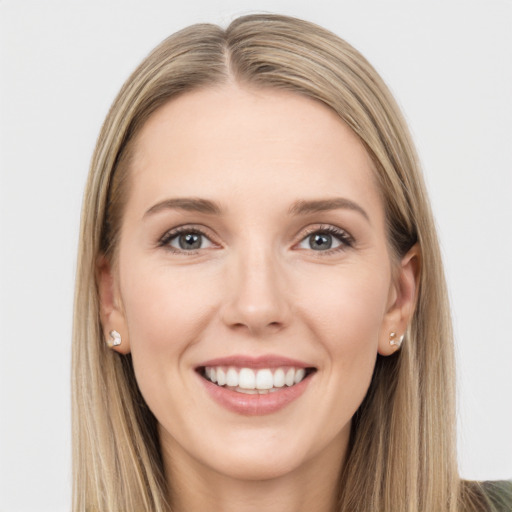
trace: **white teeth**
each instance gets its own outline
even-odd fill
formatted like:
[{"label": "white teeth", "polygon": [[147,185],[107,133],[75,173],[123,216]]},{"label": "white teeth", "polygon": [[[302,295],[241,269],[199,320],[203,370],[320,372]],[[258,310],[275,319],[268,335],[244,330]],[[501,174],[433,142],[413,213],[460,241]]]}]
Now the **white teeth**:
[{"label": "white teeth", "polygon": [[305,370],[304,368],[300,368],[295,372],[294,383],[297,384],[302,381],[305,375]]},{"label": "white teeth", "polygon": [[278,388],[283,387],[285,384],[285,374],[283,369],[279,368],[274,372],[273,379],[273,387]]},{"label": "white teeth", "polygon": [[228,386],[237,387],[239,384],[239,377],[237,371],[233,368],[229,368],[226,375],[226,385]]},{"label": "white teeth", "polygon": [[255,374],[253,370],[248,368],[241,368],[239,375],[239,387],[244,389],[251,390],[256,388],[256,379]]},{"label": "white teeth", "polygon": [[220,386],[225,386],[240,392],[246,392],[250,394],[273,392],[285,386],[292,386],[299,383],[305,378],[306,372],[305,368],[284,367],[273,369],[268,368],[256,370],[249,368],[223,367],[219,366],[217,367],[205,367],[204,372],[204,376],[212,382]]},{"label": "white teeth", "polygon": [[217,380],[217,384],[220,386],[222,386],[226,384],[226,375],[223,369],[219,367],[216,370]]},{"label": "white teeth", "polygon": [[266,389],[270,389],[275,386],[273,386],[273,377],[272,372],[268,369],[257,370],[256,379],[256,388],[260,390]]}]

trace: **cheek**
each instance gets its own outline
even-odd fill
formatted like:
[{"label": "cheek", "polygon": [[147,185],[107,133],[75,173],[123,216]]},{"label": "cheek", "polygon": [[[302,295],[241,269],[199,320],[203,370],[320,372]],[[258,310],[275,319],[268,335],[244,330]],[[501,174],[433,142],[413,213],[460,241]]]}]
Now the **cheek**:
[{"label": "cheek", "polygon": [[203,274],[186,271],[180,272],[180,269],[159,266],[129,274],[123,284],[122,290],[123,302],[127,319],[129,324],[130,336],[136,344],[141,337],[146,342],[152,343],[151,337],[155,343],[160,342],[168,346],[171,339],[179,341],[181,332],[189,332],[199,328],[210,315],[213,304],[213,281]]},{"label": "cheek", "polygon": [[323,273],[317,272],[310,279],[311,286],[307,286],[301,294],[307,301],[305,310],[315,311],[311,318],[316,318],[330,339],[340,337],[348,342],[352,339],[354,344],[358,339],[367,338],[372,333],[376,335],[382,323],[387,306],[390,281],[390,270],[384,265],[374,269],[370,265],[364,266],[346,266]]},{"label": "cheek", "polygon": [[306,320],[310,330],[314,332],[314,336],[321,344],[321,349],[325,351],[331,366],[339,378],[343,378],[350,387],[353,383],[357,386],[360,379],[365,383],[371,377],[378,349],[378,343],[387,306],[390,280],[390,271],[383,264],[377,272],[373,266],[354,266],[339,267],[341,268],[326,273],[323,279],[318,273],[310,282],[315,284],[304,289],[301,295],[304,299],[301,304],[302,315]]},{"label": "cheek", "polygon": [[137,272],[124,271],[124,279],[121,284],[121,292],[130,340],[130,346],[138,382],[141,389],[171,380],[183,367],[187,348],[199,341],[215,310],[213,299],[215,297],[213,281],[200,274],[149,262],[131,265],[127,260],[126,268],[137,268]]}]

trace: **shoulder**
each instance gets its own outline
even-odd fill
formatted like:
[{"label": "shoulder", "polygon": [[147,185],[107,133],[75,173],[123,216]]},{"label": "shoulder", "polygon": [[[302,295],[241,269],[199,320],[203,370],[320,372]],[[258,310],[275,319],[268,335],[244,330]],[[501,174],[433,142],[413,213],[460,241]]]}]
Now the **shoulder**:
[{"label": "shoulder", "polygon": [[486,498],[491,506],[491,510],[494,512],[512,512],[512,481],[487,481],[485,482],[481,482],[480,486]]}]

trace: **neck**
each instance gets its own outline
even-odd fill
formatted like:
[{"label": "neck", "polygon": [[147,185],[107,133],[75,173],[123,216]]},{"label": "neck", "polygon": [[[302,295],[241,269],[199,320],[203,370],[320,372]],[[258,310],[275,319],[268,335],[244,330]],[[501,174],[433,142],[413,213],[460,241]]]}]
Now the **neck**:
[{"label": "neck", "polygon": [[265,479],[242,479],[220,473],[189,456],[177,445],[163,447],[165,468],[171,494],[172,512],[191,512],[209,510],[228,512],[259,512],[263,510],[269,512],[333,512],[336,508],[340,475],[349,439],[342,438],[335,446],[331,445],[323,453],[317,454],[298,468],[284,474]]}]

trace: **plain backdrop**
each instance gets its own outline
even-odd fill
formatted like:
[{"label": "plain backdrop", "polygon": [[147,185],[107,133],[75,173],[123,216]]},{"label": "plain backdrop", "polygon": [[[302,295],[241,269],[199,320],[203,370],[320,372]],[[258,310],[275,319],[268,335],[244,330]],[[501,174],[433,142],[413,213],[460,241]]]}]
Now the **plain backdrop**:
[{"label": "plain backdrop", "polygon": [[95,140],[110,104],[128,74],[157,43],[173,32],[195,22],[211,22],[226,25],[237,15],[263,11],[294,15],[321,24],[349,41],[371,61],[387,82],[405,112],[420,153],[440,233],[455,321],[458,365],[459,459],[462,476],[472,479],[512,479],[512,0],[347,1],[277,0],[104,1],[0,0],[0,494],[0,512],[67,511],[70,507],[70,341],[75,261],[81,196]]}]

